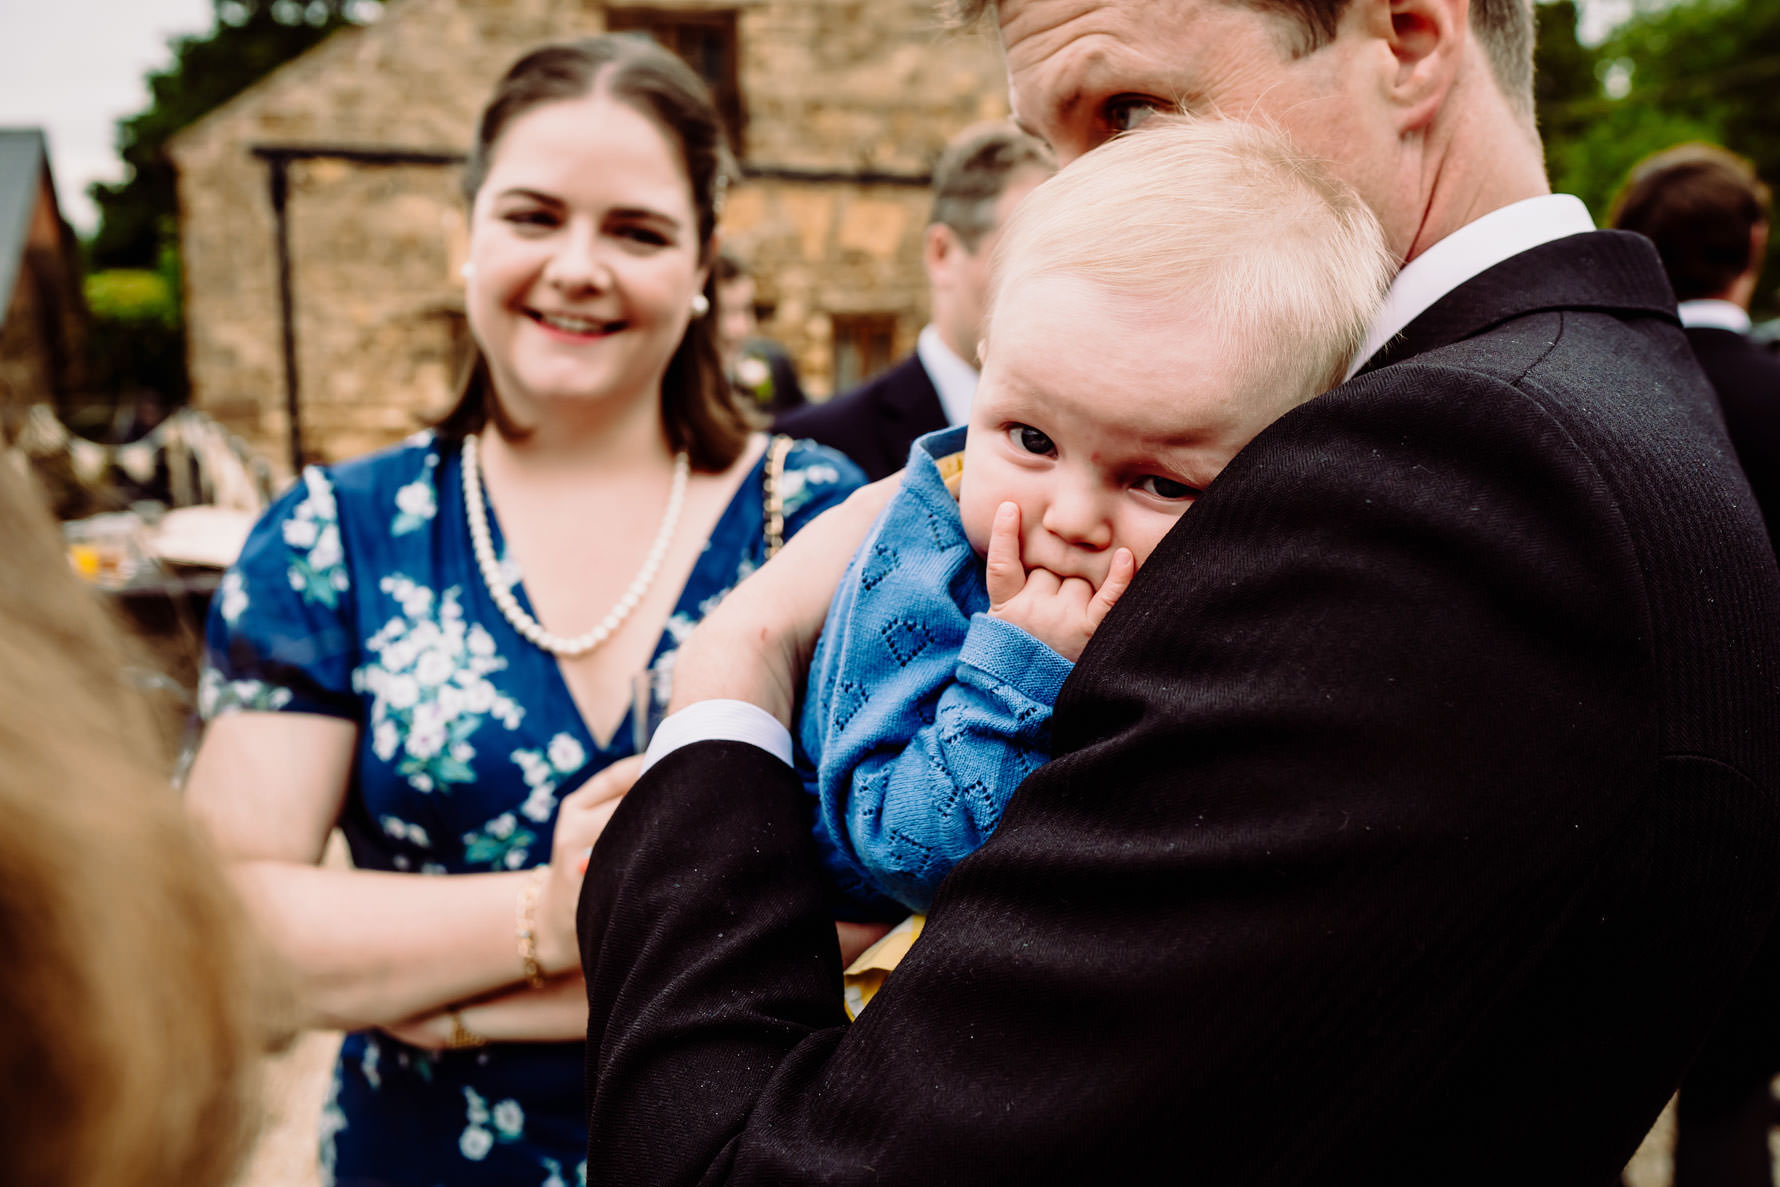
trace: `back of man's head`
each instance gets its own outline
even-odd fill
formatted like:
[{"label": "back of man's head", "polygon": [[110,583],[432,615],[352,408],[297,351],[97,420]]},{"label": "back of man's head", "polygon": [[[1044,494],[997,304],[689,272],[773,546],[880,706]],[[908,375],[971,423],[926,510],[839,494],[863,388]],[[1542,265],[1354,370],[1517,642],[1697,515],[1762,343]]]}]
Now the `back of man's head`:
[{"label": "back of man's head", "polygon": [[949,227],[968,250],[975,252],[985,237],[996,228],[998,201],[1013,179],[1019,176],[1055,171],[1056,161],[1044,144],[1006,120],[969,127],[948,143],[933,171],[933,204],[929,224]]},{"label": "back of man's head", "polygon": [[1647,236],[1655,244],[1679,301],[1722,297],[1757,264],[1753,257],[1759,227],[1766,226],[1771,195],[1748,161],[1718,146],[1691,142],[1656,153],[1634,167],[1612,206],[1611,225]]}]

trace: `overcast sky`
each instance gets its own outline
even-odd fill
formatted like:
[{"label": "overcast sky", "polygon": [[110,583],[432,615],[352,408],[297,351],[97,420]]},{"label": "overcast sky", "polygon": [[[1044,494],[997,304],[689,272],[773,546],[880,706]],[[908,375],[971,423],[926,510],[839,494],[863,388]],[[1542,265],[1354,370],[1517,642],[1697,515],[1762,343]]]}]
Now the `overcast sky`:
[{"label": "overcast sky", "polygon": [[170,37],[209,31],[213,23],[213,0],[0,0],[0,127],[40,126],[46,131],[59,203],[65,216],[82,233],[92,230],[93,212],[84,192],[90,181],[120,181],[123,171],[114,149],[115,121],[147,107],[146,74],[171,64]]},{"label": "overcast sky", "polygon": [[[47,131],[58,198],[64,215],[82,234],[92,231],[94,215],[85,190],[93,180],[121,181],[122,168],[114,149],[116,120],[147,107],[146,73],[170,65],[169,38],[208,31],[213,26],[213,0],[0,0],[0,127],[41,126]],[[1596,40],[1631,11],[1632,0],[1585,0],[1584,39]]]}]

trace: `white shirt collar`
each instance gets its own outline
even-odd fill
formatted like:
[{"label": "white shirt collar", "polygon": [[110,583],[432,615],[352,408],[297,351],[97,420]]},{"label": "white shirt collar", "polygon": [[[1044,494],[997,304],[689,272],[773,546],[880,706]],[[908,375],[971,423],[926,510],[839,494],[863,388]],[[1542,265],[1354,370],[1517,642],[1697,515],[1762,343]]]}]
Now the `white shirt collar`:
[{"label": "white shirt collar", "polygon": [[1410,323],[1448,293],[1497,264],[1545,242],[1596,229],[1590,213],[1578,198],[1565,194],[1551,194],[1522,200],[1491,212],[1449,234],[1407,263],[1395,278],[1361,348],[1348,370],[1348,378]]},{"label": "white shirt collar", "polygon": [[979,377],[977,369],[959,356],[946,344],[935,326],[929,323],[921,330],[917,340],[916,353],[936,391],[949,425],[955,426],[967,422]]},{"label": "white shirt collar", "polygon": [[1683,326],[1689,328],[1709,328],[1725,330],[1746,335],[1750,332],[1752,323],[1748,313],[1745,309],[1731,302],[1717,299],[1697,299],[1678,303],[1678,313]]}]

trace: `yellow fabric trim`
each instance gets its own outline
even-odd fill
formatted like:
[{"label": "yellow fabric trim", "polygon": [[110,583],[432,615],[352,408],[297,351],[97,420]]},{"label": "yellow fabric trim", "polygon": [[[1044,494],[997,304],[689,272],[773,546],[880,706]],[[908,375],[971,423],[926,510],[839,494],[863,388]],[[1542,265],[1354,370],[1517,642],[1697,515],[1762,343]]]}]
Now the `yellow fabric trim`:
[{"label": "yellow fabric trim", "polygon": [[856,1019],[875,995],[890,972],[899,964],[922,933],[925,921],[924,914],[913,914],[898,924],[858,957],[844,973],[844,1004],[850,1019]]},{"label": "yellow fabric trim", "polygon": [[935,460],[938,471],[948,491],[956,500],[959,495],[964,457],[964,453],[961,451]]}]

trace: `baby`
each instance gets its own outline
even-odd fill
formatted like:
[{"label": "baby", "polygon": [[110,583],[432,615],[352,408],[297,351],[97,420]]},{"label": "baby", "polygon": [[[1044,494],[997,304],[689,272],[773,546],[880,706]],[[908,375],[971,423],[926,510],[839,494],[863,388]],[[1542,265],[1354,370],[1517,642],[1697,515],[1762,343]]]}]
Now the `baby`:
[{"label": "baby", "polygon": [[1395,270],[1370,211],[1270,130],[1243,122],[1158,116],[1090,153],[1039,187],[1016,210],[997,249],[981,379],[968,426],[930,434],[914,444],[901,484],[853,559],[831,605],[816,650],[799,724],[800,768],[817,802],[816,840],[843,896],[841,918],[891,918],[926,909],[945,874],[991,835],[1013,790],[1048,757],[1051,707],[1072,666],[1148,556],[1244,446],[1282,414],[1340,382]]}]

